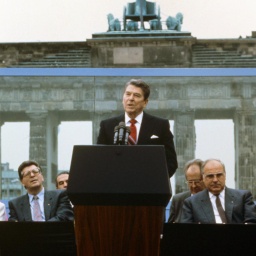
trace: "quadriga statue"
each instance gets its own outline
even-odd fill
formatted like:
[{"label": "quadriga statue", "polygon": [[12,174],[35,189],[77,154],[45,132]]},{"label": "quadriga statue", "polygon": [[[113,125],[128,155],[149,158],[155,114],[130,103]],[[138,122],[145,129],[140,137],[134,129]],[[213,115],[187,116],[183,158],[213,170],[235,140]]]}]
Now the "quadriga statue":
[{"label": "quadriga statue", "polygon": [[169,16],[166,21],[166,25],[168,30],[174,30],[181,31],[181,26],[183,23],[183,14],[179,12],[179,13],[176,14],[176,17]]}]

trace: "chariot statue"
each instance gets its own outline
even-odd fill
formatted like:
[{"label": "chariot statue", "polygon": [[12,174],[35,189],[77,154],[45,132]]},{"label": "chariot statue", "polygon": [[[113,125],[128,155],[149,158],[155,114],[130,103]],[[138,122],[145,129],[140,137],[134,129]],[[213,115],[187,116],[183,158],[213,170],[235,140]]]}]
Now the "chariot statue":
[{"label": "chariot statue", "polygon": [[123,16],[123,21],[124,31],[129,30],[131,26],[129,24],[128,26],[127,20],[129,20],[135,22],[140,22],[140,30],[145,30],[144,23],[144,21],[152,21],[152,27],[150,23],[150,27],[154,29],[161,29],[160,7],[157,8],[156,3],[144,0],[136,0],[135,2],[129,3],[124,7]]}]

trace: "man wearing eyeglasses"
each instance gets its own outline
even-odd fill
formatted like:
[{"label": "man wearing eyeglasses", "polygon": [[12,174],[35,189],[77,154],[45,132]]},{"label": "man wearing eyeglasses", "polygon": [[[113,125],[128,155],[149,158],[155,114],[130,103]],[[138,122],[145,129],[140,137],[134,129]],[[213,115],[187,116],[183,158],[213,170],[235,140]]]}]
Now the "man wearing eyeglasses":
[{"label": "man wearing eyeglasses", "polygon": [[170,215],[168,221],[168,222],[173,223],[179,223],[181,218],[182,209],[184,200],[189,197],[201,191],[205,188],[205,186],[202,179],[202,173],[201,168],[203,161],[200,159],[194,159],[187,162],[184,168],[186,183],[188,185],[189,191],[184,192],[174,195],[172,199],[170,211]]},{"label": "man wearing eyeglasses", "polygon": [[28,193],[15,199],[9,201],[9,205],[10,213],[9,221],[74,221],[74,214],[67,195],[66,190],[56,190],[48,191],[44,189],[43,185],[44,179],[41,168],[37,162],[29,160],[30,161],[25,161],[19,166],[18,171],[19,177],[21,182],[26,189]]},{"label": "man wearing eyeglasses", "polygon": [[256,223],[256,209],[251,192],[247,190],[241,190],[228,188],[225,184],[226,178],[225,166],[219,159],[209,159],[204,162],[202,167],[203,171],[203,179],[206,189],[189,198],[184,201],[182,213],[181,222],[186,223]]}]

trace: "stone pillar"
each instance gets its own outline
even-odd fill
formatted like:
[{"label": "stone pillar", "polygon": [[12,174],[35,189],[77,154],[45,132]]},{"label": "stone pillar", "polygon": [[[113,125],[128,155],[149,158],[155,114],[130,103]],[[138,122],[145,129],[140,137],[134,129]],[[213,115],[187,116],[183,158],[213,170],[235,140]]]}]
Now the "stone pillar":
[{"label": "stone pillar", "polygon": [[185,184],[184,167],[185,163],[189,160],[193,159],[195,156],[195,136],[194,116],[194,112],[176,112],[174,122],[174,132],[175,144],[178,161],[179,168],[177,170],[175,174],[176,184],[176,189],[175,187],[176,194],[187,190],[187,185]]},{"label": "stone pillar", "polygon": [[55,184],[55,180],[58,172],[58,126],[60,122],[59,121],[58,114],[49,113],[47,117],[46,128],[46,152],[47,172],[47,177],[45,177],[45,180],[47,184],[47,189],[54,189],[56,188]]},{"label": "stone pillar", "polygon": [[47,167],[47,156],[46,151],[47,145],[46,147],[47,142],[46,137],[46,122],[47,112],[27,112],[28,117],[29,115],[30,121],[30,139],[29,152],[29,156],[30,160],[34,160],[38,162],[42,168],[45,179],[45,187],[47,187],[47,180],[46,182],[48,172]]},{"label": "stone pillar", "polygon": [[236,163],[235,162],[236,170],[235,174],[236,187],[239,189],[247,189],[251,191],[254,196],[256,195],[256,186],[255,188],[256,180],[256,157],[255,159],[256,151],[256,111],[251,110],[249,111],[244,111],[236,112],[235,119],[235,133]]}]

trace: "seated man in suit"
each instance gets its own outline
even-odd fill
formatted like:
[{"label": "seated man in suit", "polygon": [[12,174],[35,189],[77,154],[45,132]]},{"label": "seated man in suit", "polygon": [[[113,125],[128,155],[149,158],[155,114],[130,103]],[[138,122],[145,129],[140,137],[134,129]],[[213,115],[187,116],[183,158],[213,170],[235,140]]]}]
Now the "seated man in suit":
[{"label": "seated man in suit", "polygon": [[200,159],[194,159],[187,162],[184,168],[186,183],[188,184],[189,190],[181,193],[179,193],[173,196],[171,203],[170,214],[168,221],[168,222],[172,223],[176,223],[180,222],[182,209],[184,200],[189,197],[201,191],[205,188],[205,186],[203,182],[202,171],[201,169],[203,161]]},{"label": "seated man in suit", "polygon": [[251,192],[247,190],[232,189],[225,186],[226,177],[225,166],[219,159],[209,159],[204,162],[202,167],[203,173],[203,179],[206,189],[189,198],[184,201],[181,222],[184,223],[256,223],[256,205],[254,204]]},{"label": "seated man in suit", "polygon": [[143,80],[137,79],[132,79],[126,83],[122,102],[125,113],[121,115],[105,120],[101,121],[99,134],[97,144],[103,144],[110,145],[114,144],[114,129],[118,126],[120,122],[124,122],[125,125],[131,127],[131,129],[135,130],[133,139],[135,144],[140,145],[164,145],[169,176],[170,177],[174,174],[178,166],[176,153],[173,140],[173,135],[170,130],[170,125],[168,120],[150,115],[145,112],[144,109],[147,105],[150,92],[149,86]]},{"label": "seated man in suit", "polygon": [[67,195],[65,190],[58,190],[48,191],[44,189],[43,184],[44,179],[41,168],[38,163],[34,161],[29,160],[24,162],[19,166],[18,171],[19,177],[21,182],[27,190],[28,193],[19,197],[9,201],[9,205],[10,213],[9,221],[74,221],[74,214]]},{"label": "seated man in suit", "polygon": [[69,177],[69,172],[67,171],[63,171],[59,173],[58,173],[56,177],[55,184],[56,182],[56,189],[67,189]]}]

